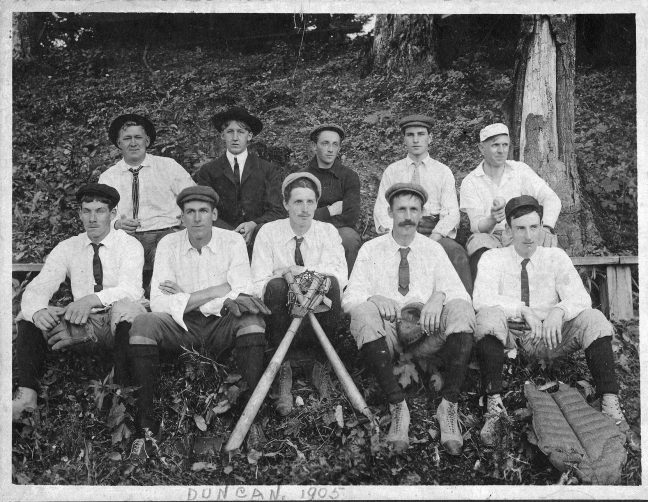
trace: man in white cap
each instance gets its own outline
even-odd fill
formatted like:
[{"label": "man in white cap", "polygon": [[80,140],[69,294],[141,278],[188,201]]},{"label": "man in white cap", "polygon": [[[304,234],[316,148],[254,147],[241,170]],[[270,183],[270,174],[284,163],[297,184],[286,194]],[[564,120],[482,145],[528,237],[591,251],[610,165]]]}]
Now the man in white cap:
[{"label": "man in white cap", "polygon": [[481,256],[486,250],[511,245],[511,235],[505,231],[505,205],[511,198],[523,195],[530,195],[538,200],[544,211],[543,228],[540,233],[539,244],[548,247],[557,246],[557,240],[554,229],[561,207],[561,200],[542,178],[529,166],[523,162],[508,159],[510,141],[508,127],[502,123],[493,123],[480,130],[480,143],[478,147],[484,160],[463,179],[460,190],[460,208],[468,215],[472,234],[465,245],[470,259],[470,269],[474,280],[477,272],[477,264]]},{"label": "man in white cap", "polygon": [[391,164],[385,169],[379,187],[374,208],[374,219],[376,231],[380,234],[388,233],[391,229],[392,221],[389,215],[389,206],[386,201],[385,194],[390,187],[396,183],[409,183],[420,184],[427,192],[428,196],[417,231],[439,243],[445,251],[468,293],[472,292],[472,280],[467,255],[463,247],[455,239],[460,216],[454,175],[449,167],[431,158],[428,151],[431,140],[432,117],[424,115],[411,115],[400,119],[399,124],[408,154],[405,158]]},{"label": "man in white cap", "polygon": [[[332,283],[326,296],[331,300],[331,307],[329,311],[318,314],[318,320],[326,333],[332,334],[336,328],[340,317],[341,292],[346,285],[348,278],[347,265],[340,235],[332,224],[313,219],[322,188],[319,179],[310,173],[301,171],[287,175],[282,184],[283,203],[289,217],[264,224],[257,235],[252,255],[252,273],[255,295],[262,298],[272,313],[266,320],[269,340],[273,347],[278,347],[292,320],[287,302],[289,287],[282,275],[288,270],[298,279],[303,274],[313,272],[328,276]],[[278,398],[276,404],[277,413],[284,416],[290,414],[293,402],[291,393],[292,371],[290,360],[296,349],[302,349],[316,359],[312,369],[313,383],[324,398],[330,388],[328,365],[323,363],[326,359],[314,334],[308,320],[304,319],[285,361],[281,366],[278,375]]]}]

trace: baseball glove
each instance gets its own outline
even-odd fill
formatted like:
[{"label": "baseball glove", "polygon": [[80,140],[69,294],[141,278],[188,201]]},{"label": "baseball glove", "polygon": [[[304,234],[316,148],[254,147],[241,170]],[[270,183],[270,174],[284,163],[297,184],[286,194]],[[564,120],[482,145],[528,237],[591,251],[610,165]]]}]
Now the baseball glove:
[{"label": "baseball glove", "polygon": [[421,309],[424,307],[423,303],[417,302],[406,304],[401,310],[401,319],[396,327],[399,340],[402,346],[405,348],[412,346],[422,340],[427,334],[422,328],[419,323]]},{"label": "baseball glove", "polygon": [[73,324],[66,320],[62,319],[60,323],[47,333],[48,345],[54,350],[60,350],[72,346],[90,341],[94,342],[98,341],[91,323],[87,323],[83,325]]},{"label": "baseball glove", "polygon": [[260,300],[252,296],[245,294],[239,294],[236,299],[226,299],[221,310],[221,315],[229,312],[236,317],[240,317],[244,314],[248,313],[253,314],[262,314],[267,315],[271,314],[270,309]]},{"label": "baseball glove", "polygon": [[323,274],[307,270],[304,272],[294,277],[294,283],[305,298],[309,299],[305,305],[301,305],[291,287],[288,292],[288,304],[292,317],[304,317],[310,311],[318,313],[330,310],[331,300],[324,296],[330,288],[331,284],[330,278]]}]

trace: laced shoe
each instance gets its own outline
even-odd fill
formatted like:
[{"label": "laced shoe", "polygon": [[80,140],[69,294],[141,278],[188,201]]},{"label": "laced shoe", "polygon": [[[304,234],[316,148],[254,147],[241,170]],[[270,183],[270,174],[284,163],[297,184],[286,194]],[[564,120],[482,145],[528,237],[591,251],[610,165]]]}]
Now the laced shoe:
[{"label": "laced shoe", "polygon": [[460,455],[463,447],[463,438],[460,432],[458,422],[458,404],[450,402],[443,398],[437,409],[436,417],[439,423],[441,435],[441,443],[448,453],[452,455]]},{"label": "laced shoe", "polygon": [[399,403],[389,405],[391,417],[391,425],[386,439],[392,446],[394,453],[400,453],[406,450],[409,445],[409,437],[410,413],[406,401],[404,400]]},{"label": "laced shoe", "polygon": [[32,412],[37,409],[37,394],[35,390],[27,387],[19,387],[12,402],[12,422],[19,422],[24,411],[25,412]]},{"label": "laced shoe", "polygon": [[287,416],[292,410],[293,404],[293,400],[291,392],[292,384],[292,369],[289,361],[284,361],[280,367],[278,377],[278,396],[275,405],[276,411],[282,416]]},{"label": "laced shoe", "polygon": [[486,412],[484,415],[485,422],[480,432],[480,437],[483,444],[490,447],[495,446],[498,438],[498,424],[502,415],[508,415],[499,394],[495,394],[487,396],[487,401]]},{"label": "laced shoe", "polygon": [[619,399],[617,394],[607,393],[602,395],[601,408],[601,412],[612,419],[617,427],[624,433],[629,430],[629,426],[626,420],[620,405]]},{"label": "laced shoe", "polygon": [[324,364],[318,361],[315,361],[312,372],[312,380],[313,384],[318,391],[321,399],[328,399],[330,396],[333,388],[333,384],[330,377],[329,364]]},{"label": "laced shoe", "polygon": [[262,427],[260,423],[253,423],[248,433],[247,439],[246,443],[248,450],[252,450],[261,451],[266,443],[268,442]]},{"label": "laced shoe", "polygon": [[149,458],[157,452],[157,442],[154,438],[152,433],[149,428],[144,428],[143,432],[143,436],[135,439],[132,444],[130,454],[128,458],[135,461],[144,461]]}]

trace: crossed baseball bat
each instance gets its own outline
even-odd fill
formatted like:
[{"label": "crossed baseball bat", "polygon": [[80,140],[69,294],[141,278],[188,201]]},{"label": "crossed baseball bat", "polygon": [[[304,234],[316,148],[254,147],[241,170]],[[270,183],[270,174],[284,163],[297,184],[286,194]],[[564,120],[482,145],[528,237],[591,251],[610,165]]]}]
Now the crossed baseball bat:
[{"label": "crossed baseball bat", "polygon": [[314,308],[325,298],[323,293],[318,291],[323,279],[319,276],[315,275],[308,291],[304,297],[301,292],[292,274],[289,270],[283,276],[295,296],[300,307],[300,316],[294,318],[257,385],[234,429],[225,447],[225,451],[232,451],[238,449],[242,444],[266,396],[304,317],[308,316],[314,331],[342,386],[352,405],[361,413],[368,418],[371,424],[376,425],[373,415],[362,396],[318,321],[313,312]]}]

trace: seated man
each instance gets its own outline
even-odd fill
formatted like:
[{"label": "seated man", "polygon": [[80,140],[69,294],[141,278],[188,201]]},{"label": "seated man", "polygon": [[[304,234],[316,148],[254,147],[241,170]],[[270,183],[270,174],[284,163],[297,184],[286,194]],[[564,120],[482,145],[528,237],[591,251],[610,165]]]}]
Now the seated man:
[{"label": "seated man", "polygon": [[456,233],[460,218],[454,175],[447,166],[431,158],[428,152],[431,139],[432,118],[424,115],[412,115],[400,119],[399,124],[408,154],[406,158],[390,164],[383,173],[374,207],[374,220],[377,233],[382,234],[390,231],[392,223],[388,213],[389,207],[385,199],[385,193],[393,184],[406,182],[421,185],[428,194],[428,199],[422,210],[422,215],[418,228],[418,232],[438,242],[445,251],[468,293],[472,293],[473,280],[470,273],[468,257],[463,247],[455,241]]},{"label": "seated man", "polygon": [[340,147],[345,136],[344,129],[334,124],[325,124],[314,128],[310,134],[311,143],[315,156],[304,170],[312,174],[318,178],[322,186],[322,194],[318,202],[318,206],[315,212],[315,219],[333,224],[337,228],[342,240],[349,273],[353,268],[361,243],[361,239],[355,227],[360,215],[360,180],[355,171],[344,166],[338,158]]},{"label": "seated man", "polygon": [[[477,321],[475,335],[480,361],[483,390],[487,397],[485,423],[481,431],[481,440],[491,447],[496,441],[496,425],[502,413],[506,412],[500,396],[502,389],[502,371],[506,349],[514,349],[518,345],[532,357],[548,359],[562,358],[578,350],[583,350],[598,393],[602,396],[602,412],[612,418],[624,430],[628,427],[620,407],[611,345],[613,327],[600,311],[591,308],[591,300],[571,260],[562,249],[538,247],[538,239],[542,236],[543,208],[535,198],[526,195],[510,199],[505,208],[506,226],[512,237],[512,246],[491,250],[485,253],[480,261],[473,297]],[[530,330],[521,332],[508,329],[507,320],[523,320]]]},{"label": "seated man", "polygon": [[[153,414],[154,391],[158,380],[160,351],[170,354],[180,354],[184,345],[206,350],[214,356],[234,346],[236,361],[250,392],[256,387],[263,371],[264,350],[266,345],[263,318],[250,312],[269,312],[259,301],[246,295],[252,292],[250,269],[244,240],[240,234],[211,226],[218,216],[216,208],[219,198],[211,187],[195,186],[184,189],[178,196],[177,203],[182,211],[182,222],[186,229],[163,238],[159,244],[151,284],[151,312],[137,317],[130,330],[129,363],[134,386],[138,386],[136,423],[137,437],[131,448],[131,458],[147,458],[154,448],[153,435],[158,432],[159,425]],[[260,424],[253,424],[248,437],[248,445],[255,448],[264,439]]]},{"label": "seated man", "polygon": [[[18,390],[12,405],[12,420],[19,421],[23,411],[36,409],[39,380],[43,373],[48,343],[55,350],[66,347],[106,353],[115,350],[115,379],[124,384],[125,351],[130,323],[137,314],[146,311],[137,301],[142,298],[142,269],[144,261],[142,245],[124,231],[112,229],[112,220],[116,218],[119,195],[115,188],[102,184],[88,184],[79,189],[76,195],[81,207],[79,213],[85,232],[60,242],[49,254],[39,275],[29,283],[23,294],[16,346]],[[74,301],[65,307],[48,306],[49,301],[67,275],[70,279]]]},{"label": "seated man", "polygon": [[[389,188],[385,195],[389,205],[389,214],[393,221],[391,232],[367,242],[361,248],[342,301],[343,309],[351,315],[351,332],[357,343],[361,356],[376,378],[389,403],[392,420],[387,439],[398,452],[405,450],[409,444],[408,434],[410,417],[404,393],[393,372],[392,358],[395,352],[410,352],[419,363],[426,363],[438,353],[443,353],[446,371],[444,384],[441,392],[443,399],[436,410],[441,432],[441,443],[450,454],[459,455],[464,442],[457,423],[459,393],[465,375],[472,346],[475,319],[469,296],[443,249],[438,243],[419,234],[416,229],[421,219],[428,194],[422,186],[408,183],[397,183]],[[413,302],[418,302],[420,312],[419,321],[424,337],[404,347],[398,335],[402,310]]]},{"label": "seated man", "polygon": [[219,219],[216,225],[240,233],[251,251],[256,234],[264,223],[285,217],[281,202],[279,169],[271,163],[261,159],[257,155],[248,152],[248,145],[252,138],[260,133],[263,126],[260,120],[241,107],[233,107],[213,116],[212,122],[219,132],[226,148],[225,154],[215,160],[203,165],[194,176],[195,181],[200,185],[210,186],[220,195],[220,201],[218,207]]},{"label": "seated man", "polygon": [[539,245],[549,247],[558,245],[554,230],[561,208],[561,201],[554,191],[525,163],[507,159],[509,150],[509,130],[505,124],[497,123],[485,127],[480,132],[479,150],[484,160],[463,179],[460,190],[460,209],[468,214],[472,234],[466,243],[466,249],[470,259],[470,267],[473,280],[476,276],[478,262],[485,250],[511,245],[510,236],[504,232],[505,224],[504,206],[511,198],[523,195],[529,195],[535,197],[543,207],[544,213],[543,227],[539,235]]},{"label": "seated man", "polygon": [[143,116],[135,114],[124,114],[113,120],[108,131],[110,140],[122,152],[122,159],[99,176],[99,183],[110,185],[120,193],[120,202],[117,208],[118,217],[114,222],[114,227],[125,231],[137,238],[144,248],[145,264],[153,266],[157,244],[162,237],[179,229],[179,221],[180,213],[175,203],[176,197],[182,189],[195,184],[188,173],[174,159],[148,154],[146,150],[152,146],[156,138],[156,130],[151,121]]},{"label": "seated man", "polygon": [[[271,344],[275,347],[279,345],[292,321],[287,303],[289,287],[282,275],[288,270],[296,277],[308,271],[328,276],[332,282],[327,295],[332,303],[329,311],[318,315],[318,319],[325,332],[332,334],[337,326],[340,315],[341,291],[347,283],[347,268],[340,236],[333,225],[313,219],[321,191],[320,181],[313,175],[306,172],[296,172],[287,176],[282,185],[284,205],[288,213],[288,218],[268,223],[259,231],[254,248],[252,262],[252,273],[256,295],[262,298],[272,313],[268,320],[268,333]],[[328,366],[321,363],[325,358],[308,319],[304,319],[290,348],[304,348],[318,358],[313,368],[313,382],[322,395],[322,386],[329,385]],[[275,408],[283,416],[288,415],[292,409],[292,372],[289,359],[293,351],[289,351],[285,362],[281,365],[278,376],[279,396]]]}]

